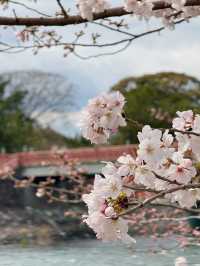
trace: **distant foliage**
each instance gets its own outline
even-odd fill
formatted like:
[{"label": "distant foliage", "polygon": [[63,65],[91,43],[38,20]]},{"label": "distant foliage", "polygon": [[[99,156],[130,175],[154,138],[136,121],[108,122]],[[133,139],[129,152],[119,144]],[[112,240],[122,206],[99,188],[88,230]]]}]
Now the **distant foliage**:
[{"label": "distant foliage", "polygon": [[[168,72],[170,73],[164,72],[150,75],[146,75],[139,77],[130,77],[122,80],[112,87],[110,91],[120,91],[125,97],[127,102],[125,106],[125,113],[127,117],[133,117],[142,124],[150,124],[156,128],[163,127],[168,128],[177,110],[185,110],[190,109],[198,113],[200,110],[200,81],[193,77],[183,74]],[[126,127],[121,129],[119,134],[116,135],[112,140],[113,143],[117,144],[129,142],[132,143],[137,143],[137,129],[129,125]]]}]

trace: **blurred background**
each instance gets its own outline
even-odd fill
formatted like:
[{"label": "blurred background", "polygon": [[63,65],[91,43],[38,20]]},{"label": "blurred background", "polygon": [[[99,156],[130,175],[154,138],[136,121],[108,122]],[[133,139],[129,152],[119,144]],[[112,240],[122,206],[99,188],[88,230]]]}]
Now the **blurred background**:
[{"label": "blurred background", "polygon": [[[137,130],[128,125],[112,137],[109,144],[102,146],[94,146],[81,137],[79,126],[80,112],[89,99],[105,92],[119,90],[125,97],[127,102],[125,109],[127,116],[144,124],[149,124],[155,127],[169,127],[175,112],[190,109],[200,113],[200,62],[199,58],[200,44],[199,28],[200,22],[198,17],[187,24],[179,25],[175,31],[166,30],[160,35],[149,36],[138,40],[128,49],[114,56],[95,58],[88,60],[82,60],[72,55],[65,59],[58,48],[44,49],[34,56],[31,51],[13,54],[0,53],[0,175],[4,177],[12,172],[12,178],[2,178],[0,185],[0,253],[3,265],[31,266],[36,265],[94,265],[172,265],[175,257],[185,254],[195,265],[199,265],[199,232],[195,226],[191,227],[187,221],[173,222],[174,215],[184,215],[170,210],[150,209],[136,214],[130,218],[131,232],[138,240],[137,246],[129,248],[97,242],[93,233],[82,221],[82,215],[87,211],[81,200],[81,193],[89,191],[95,174],[100,172],[104,160],[113,161],[123,153],[130,153],[134,156],[137,143]],[[50,190],[37,190],[39,182],[45,182],[61,190],[61,194]],[[55,2],[43,0],[39,5],[40,10],[54,10]],[[16,42],[11,32],[0,29],[0,39]],[[172,219],[159,223],[139,224],[142,219],[161,219],[167,216]],[[134,20],[133,24],[137,26],[138,31],[142,28],[149,29],[151,24]],[[72,29],[65,30],[55,28],[65,36],[71,33]],[[193,243],[186,248],[189,235]],[[68,189],[68,196],[64,196],[62,189]],[[112,40],[116,32],[105,37]],[[85,57],[90,54],[90,50],[84,50]],[[23,9],[18,6],[18,12],[23,13]],[[98,30],[96,25],[93,30]]]},{"label": "blurred background", "polygon": [[[0,251],[4,259],[5,265],[12,265],[15,260],[19,261],[13,265],[22,265],[32,266],[33,261],[40,265],[52,265],[66,261],[66,265],[94,265],[91,260],[100,258],[104,253],[104,259],[98,261],[97,265],[117,265],[124,262],[124,256],[127,265],[132,265],[132,259],[136,260],[134,265],[146,265],[151,257],[151,265],[166,265],[178,255],[186,255],[196,263],[198,257],[199,233],[197,226],[194,221],[189,224],[187,219],[178,221],[175,217],[181,217],[186,215],[182,211],[178,212],[170,209],[149,208],[130,216],[130,232],[137,240],[137,246],[129,248],[119,245],[104,244],[95,240],[94,233],[82,222],[82,217],[87,211],[81,200],[81,195],[90,191],[95,173],[100,173],[104,161],[114,161],[123,153],[135,155],[137,143],[137,132],[135,128],[128,126],[112,136],[110,143],[103,146],[94,146],[80,136],[79,129],[75,127],[79,118],[80,108],[77,104],[76,86],[60,74],[32,70],[34,71],[19,71],[2,73],[0,80],[0,108],[1,112],[0,121],[0,163],[1,167],[0,172],[2,177],[0,185],[0,240],[2,247]],[[197,77],[175,72],[159,72],[159,73],[125,77],[110,87],[107,91],[119,90],[123,93],[127,101],[125,109],[127,116],[146,124],[150,124],[154,127],[168,127],[177,110],[191,109],[199,112],[200,106],[200,82]],[[50,259],[45,256],[47,251],[50,255]],[[13,257],[8,256],[12,250]]]}]

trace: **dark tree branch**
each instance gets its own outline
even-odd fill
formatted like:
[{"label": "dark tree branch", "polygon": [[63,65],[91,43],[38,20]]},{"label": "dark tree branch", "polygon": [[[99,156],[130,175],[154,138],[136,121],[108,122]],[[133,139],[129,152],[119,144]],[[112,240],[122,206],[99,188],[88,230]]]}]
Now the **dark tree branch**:
[{"label": "dark tree branch", "polygon": [[[18,17],[17,19],[14,17],[0,17],[0,25],[11,26],[16,26],[14,25],[23,26],[62,26],[78,24],[88,22],[87,19],[83,19],[80,15],[73,15],[75,16],[61,17],[48,18],[46,17]],[[95,13],[93,17],[94,22],[96,20],[113,17],[120,17],[125,15],[132,14],[131,12],[127,12],[123,7],[116,7],[114,8],[110,8],[100,13]],[[159,1],[154,3],[153,10],[156,11],[167,9],[173,9],[170,4],[163,1]],[[184,5],[187,7],[200,6],[200,0],[187,0],[186,4]]]},{"label": "dark tree branch", "polygon": [[62,4],[60,0],[57,0],[57,2],[60,8],[62,13],[65,18],[68,18],[68,16],[67,12]]}]

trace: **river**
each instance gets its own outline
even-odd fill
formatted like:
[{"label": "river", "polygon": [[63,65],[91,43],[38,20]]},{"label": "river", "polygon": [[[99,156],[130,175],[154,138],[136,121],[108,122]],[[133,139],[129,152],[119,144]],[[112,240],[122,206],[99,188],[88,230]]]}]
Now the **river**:
[{"label": "river", "polygon": [[184,256],[188,259],[189,265],[200,266],[200,247],[189,247],[181,250],[173,239],[156,241],[142,238],[139,238],[136,245],[132,247],[127,247],[117,244],[106,244],[96,240],[81,240],[71,241],[67,243],[49,247],[30,247],[11,246],[9,245],[0,247],[0,266],[74,266],[72,265],[79,266],[174,266],[174,259],[179,256]]}]

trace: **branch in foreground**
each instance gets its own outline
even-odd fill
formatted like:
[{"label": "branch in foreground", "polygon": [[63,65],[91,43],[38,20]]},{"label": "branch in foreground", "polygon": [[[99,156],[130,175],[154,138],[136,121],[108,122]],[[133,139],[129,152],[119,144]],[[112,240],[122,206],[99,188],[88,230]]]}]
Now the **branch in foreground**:
[{"label": "branch in foreground", "polygon": [[[42,17],[36,17],[38,18],[32,17],[0,17],[0,25],[8,26],[12,26],[16,25],[21,26],[59,26],[74,25],[83,23],[88,22],[88,20],[83,18],[79,15],[73,15],[75,16],[61,17],[63,18],[56,17],[52,18]],[[114,8],[110,8],[100,13],[95,13],[93,16],[93,20],[97,20],[106,18],[115,17],[120,17],[125,15],[132,14],[131,12],[127,12],[123,7],[116,7]],[[164,1],[158,1],[153,3],[153,11],[157,11],[162,10],[169,9],[173,10],[172,5]],[[200,1],[198,0],[187,0],[185,6],[188,7],[200,6]]]},{"label": "branch in foreground", "polygon": [[167,190],[162,191],[138,204],[132,208],[131,208],[124,212],[118,215],[118,217],[123,216],[129,214],[150,204],[156,200],[164,197],[165,195],[170,194],[177,191],[183,190],[196,188],[200,188],[200,184],[191,184],[187,185],[181,185],[177,187],[172,188]]},{"label": "branch in foreground", "polygon": [[[185,135],[189,135],[200,136],[200,133],[199,133],[192,131],[187,131],[181,130],[174,128],[166,129],[168,128],[157,128],[160,130],[164,132],[165,130],[169,130],[170,133],[174,133],[175,132],[180,133]],[[130,123],[135,127],[139,129],[142,129],[144,125],[137,121],[127,118],[126,117],[126,121]]]}]

